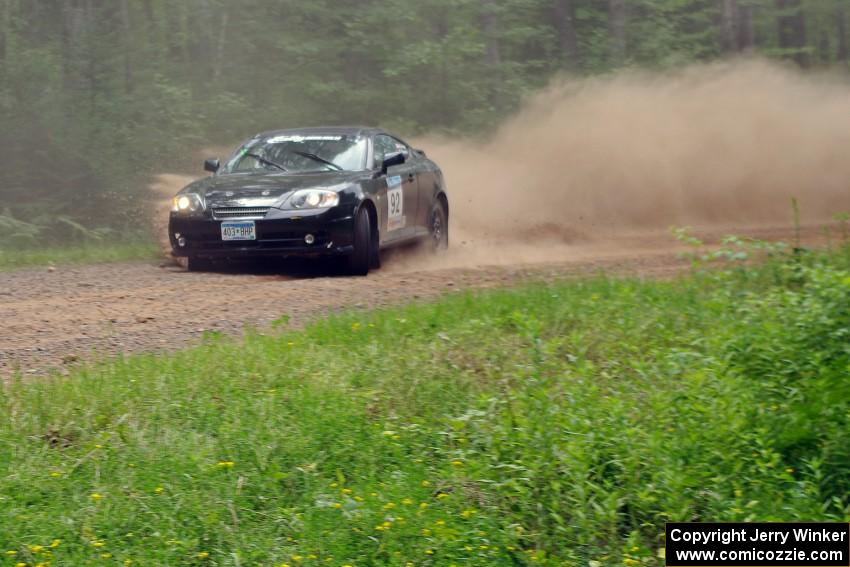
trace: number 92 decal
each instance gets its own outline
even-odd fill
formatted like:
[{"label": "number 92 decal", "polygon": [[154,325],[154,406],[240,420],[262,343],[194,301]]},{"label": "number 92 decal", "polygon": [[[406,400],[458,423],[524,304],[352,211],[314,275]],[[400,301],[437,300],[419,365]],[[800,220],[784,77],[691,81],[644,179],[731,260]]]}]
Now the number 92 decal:
[{"label": "number 92 decal", "polygon": [[406,220],[403,214],[403,195],[400,177],[388,178],[387,202],[388,206],[388,211],[387,230],[390,231],[399,229],[405,227]]}]

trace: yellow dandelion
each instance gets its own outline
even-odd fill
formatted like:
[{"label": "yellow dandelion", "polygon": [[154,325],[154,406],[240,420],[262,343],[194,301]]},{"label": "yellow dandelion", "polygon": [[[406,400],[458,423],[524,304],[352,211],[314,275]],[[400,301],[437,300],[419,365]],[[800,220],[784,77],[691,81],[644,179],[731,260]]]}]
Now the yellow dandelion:
[{"label": "yellow dandelion", "polygon": [[465,519],[469,519],[474,513],[474,511],[472,510],[467,509],[461,512],[461,516]]},{"label": "yellow dandelion", "polygon": [[124,563],[125,567],[129,567],[134,562],[130,559],[126,559],[122,562]]},{"label": "yellow dandelion", "polygon": [[352,489],[348,488],[344,488],[340,491],[344,494],[349,495],[353,492]]},{"label": "yellow dandelion", "polygon": [[99,548],[104,546],[106,544],[102,541],[96,540],[98,541],[94,541],[90,544],[94,547]]},{"label": "yellow dandelion", "polygon": [[15,567],[27,567],[27,564],[23,562],[17,562],[15,565]]},{"label": "yellow dandelion", "polygon": [[352,323],[351,327],[353,331],[357,331],[360,327],[361,326],[359,322],[356,322]]},{"label": "yellow dandelion", "polygon": [[422,480],[424,481],[421,481],[421,486],[424,487],[430,487],[431,485],[430,481],[426,480]]},{"label": "yellow dandelion", "polygon": [[430,529],[426,528],[423,528],[421,532],[423,536],[428,537],[432,534],[432,531]]},{"label": "yellow dandelion", "polygon": [[428,503],[426,502],[422,502],[419,504],[419,508],[424,510],[425,509],[428,507]]},{"label": "yellow dandelion", "polygon": [[405,498],[400,502],[404,505],[408,505],[408,506],[413,504],[413,500],[410,498]]},{"label": "yellow dandelion", "polygon": [[29,545],[28,547],[31,552],[35,554],[37,554],[41,553],[44,549],[45,548],[41,545]]},{"label": "yellow dandelion", "polygon": [[333,504],[333,506],[335,509],[339,509],[342,508],[342,504],[338,502],[337,502]]},{"label": "yellow dandelion", "polygon": [[464,463],[462,461],[458,460],[454,460],[450,463],[454,466],[457,467],[463,466]]},{"label": "yellow dandelion", "polygon": [[363,502],[364,500],[364,498],[360,496],[353,496],[354,500],[358,502]]},{"label": "yellow dandelion", "polygon": [[434,522],[436,526],[441,526],[445,525],[445,521],[441,519]]},{"label": "yellow dandelion", "polygon": [[159,486],[154,489],[155,494],[162,494],[164,491],[164,487],[160,486]]},{"label": "yellow dandelion", "polygon": [[235,462],[231,461],[219,461],[215,467],[223,469],[228,468],[226,469],[232,468],[235,466]]},{"label": "yellow dandelion", "polygon": [[112,554],[108,552],[104,553],[103,552],[100,556],[101,558],[108,559],[112,557]]},{"label": "yellow dandelion", "polygon": [[295,562],[299,562],[303,560],[303,557],[299,555],[294,555],[290,558]]},{"label": "yellow dandelion", "polygon": [[441,493],[437,495],[438,500],[439,499],[444,499],[448,497],[449,495],[446,493]]},{"label": "yellow dandelion", "polygon": [[6,555],[12,557],[17,555],[18,553],[18,551],[14,550],[9,550],[5,552]]},{"label": "yellow dandelion", "polygon": [[196,554],[197,558],[202,559],[206,559],[210,556],[209,552],[203,551],[200,552]]},{"label": "yellow dandelion", "polygon": [[387,430],[382,432],[383,435],[389,437],[395,436],[397,433],[394,431],[390,430]]},{"label": "yellow dandelion", "polygon": [[309,559],[313,560],[318,559],[318,556],[315,554],[310,554],[306,557]]},{"label": "yellow dandelion", "polygon": [[331,489],[332,488],[336,488],[338,487],[338,483],[336,482],[334,482],[330,484]]},{"label": "yellow dandelion", "polygon": [[392,502],[388,502],[382,507],[386,510],[389,510],[395,508],[396,504]]},{"label": "yellow dandelion", "polygon": [[105,497],[102,494],[98,493],[95,492],[90,495],[90,498],[95,501],[98,501]]},{"label": "yellow dandelion", "polygon": [[60,545],[61,544],[61,540],[59,539],[54,539],[51,543],[49,547],[54,549]]},{"label": "yellow dandelion", "polygon": [[431,549],[426,549],[425,552],[428,555],[433,555],[434,553],[435,552]]},{"label": "yellow dandelion", "polygon": [[52,471],[50,474],[51,477],[56,478],[61,477],[62,475],[62,473],[58,471]]}]

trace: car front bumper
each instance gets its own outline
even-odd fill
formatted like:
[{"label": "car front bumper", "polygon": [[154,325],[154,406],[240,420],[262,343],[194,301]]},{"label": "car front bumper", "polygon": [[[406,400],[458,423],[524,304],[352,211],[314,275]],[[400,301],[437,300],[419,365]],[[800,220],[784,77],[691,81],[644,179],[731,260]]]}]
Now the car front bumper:
[{"label": "car front bumper", "polygon": [[[186,216],[171,214],[168,232],[173,255],[179,257],[205,257],[210,258],[264,256],[292,256],[307,257],[350,254],[353,250],[353,213],[337,207],[332,209],[312,211],[287,211],[272,209],[262,219],[252,219],[256,228],[256,240],[246,241],[222,241],[221,222],[244,220],[239,218],[215,219],[208,211],[202,216]],[[311,244],[307,244],[305,239],[309,233],[316,240]]]}]

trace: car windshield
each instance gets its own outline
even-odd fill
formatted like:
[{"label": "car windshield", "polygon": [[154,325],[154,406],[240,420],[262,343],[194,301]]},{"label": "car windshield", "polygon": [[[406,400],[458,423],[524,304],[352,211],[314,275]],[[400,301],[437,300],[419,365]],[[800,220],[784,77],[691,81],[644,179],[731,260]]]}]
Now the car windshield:
[{"label": "car windshield", "polygon": [[228,161],[223,169],[223,173],[264,172],[290,172],[299,173],[329,171],[359,171],[365,169],[366,155],[366,139],[360,136],[296,134],[282,134],[264,138],[254,138],[243,145]]}]

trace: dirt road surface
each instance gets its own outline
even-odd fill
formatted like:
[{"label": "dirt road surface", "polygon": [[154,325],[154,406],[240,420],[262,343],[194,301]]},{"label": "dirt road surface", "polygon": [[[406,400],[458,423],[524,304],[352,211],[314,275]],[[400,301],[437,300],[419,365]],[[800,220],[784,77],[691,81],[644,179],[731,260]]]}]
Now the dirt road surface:
[{"label": "dirt road surface", "polygon": [[[601,242],[560,245],[561,260],[538,263],[516,263],[517,258],[498,257],[491,266],[479,257],[477,265],[465,266],[464,243],[458,243],[446,257],[434,259],[402,252],[390,256],[382,269],[365,278],[342,277],[308,265],[291,267],[237,266],[225,273],[188,273],[170,261],[32,269],[0,274],[0,376],[42,374],[52,369],[64,372],[79,363],[133,353],[169,351],[198,343],[205,332],[213,331],[238,336],[247,325],[267,330],[272,322],[287,315],[290,326],[297,326],[322,315],[341,309],[370,308],[432,298],[459,290],[508,286],[533,279],[550,281],[596,272],[665,277],[687,268],[688,262],[680,257],[685,248],[663,233],[644,233]],[[765,238],[786,238],[787,231],[763,230],[746,233]],[[817,230],[808,230],[808,239],[817,238]],[[710,235],[715,241],[721,233]]]}]

